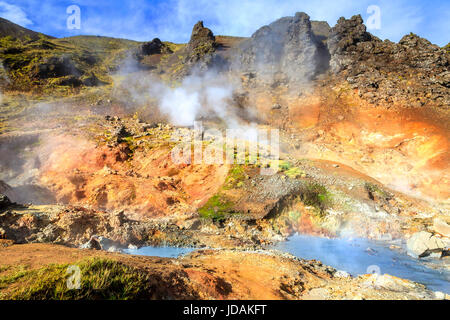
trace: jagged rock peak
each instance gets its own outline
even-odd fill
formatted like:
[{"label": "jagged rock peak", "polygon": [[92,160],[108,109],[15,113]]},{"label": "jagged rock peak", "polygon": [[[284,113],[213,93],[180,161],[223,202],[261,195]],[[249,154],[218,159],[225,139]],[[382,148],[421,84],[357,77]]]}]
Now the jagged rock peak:
[{"label": "jagged rock peak", "polygon": [[193,48],[192,49],[197,47],[202,44],[206,43],[215,44],[215,37],[213,33],[210,29],[204,27],[203,21],[199,21],[194,25],[189,43],[189,47]]}]

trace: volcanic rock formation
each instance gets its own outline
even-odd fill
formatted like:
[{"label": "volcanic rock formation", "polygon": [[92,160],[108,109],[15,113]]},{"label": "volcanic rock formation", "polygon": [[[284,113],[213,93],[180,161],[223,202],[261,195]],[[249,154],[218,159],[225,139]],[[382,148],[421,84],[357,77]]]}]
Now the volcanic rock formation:
[{"label": "volcanic rock formation", "polygon": [[[272,78],[280,73],[285,82],[290,81],[304,83],[311,80],[320,72],[324,71],[327,67],[328,54],[322,41],[314,34],[309,16],[302,12],[292,17],[284,17],[268,25],[261,28],[254,33],[250,39],[242,43],[240,50],[242,51],[238,65],[243,71],[255,72],[264,78]],[[328,33],[324,24],[316,24],[316,30],[324,34]]]}]

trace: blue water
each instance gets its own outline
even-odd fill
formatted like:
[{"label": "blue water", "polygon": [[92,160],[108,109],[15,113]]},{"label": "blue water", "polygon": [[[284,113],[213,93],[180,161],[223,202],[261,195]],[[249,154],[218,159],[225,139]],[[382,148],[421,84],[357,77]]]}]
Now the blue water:
[{"label": "blue water", "polygon": [[446,271],[439,271],[427,267],[420,261],[400,252],[389,249],[386,245],[376,242],[363,239],[331,239],[320,237],[301,235],[294,235],[288,241],[280,243],[272,248],[289,253],[300,258],[310,260],[314,259],[340,270],[346,271],[353,275],[358,275],[376,272],[383,274],[388,274],[417,282],[426,285],[430,290],[444,292],[450,294],[450,272]]},{"label": "blue water", "polygon": [[125,249],[124,252],[128,254],[137,255],[151,256],[171,258],[176,258],[181,255],[189,253],[195,250],[196,249],[190,248],[167,247],[152,247],[148,246],[150,247],[143,247],[136,249]]}]

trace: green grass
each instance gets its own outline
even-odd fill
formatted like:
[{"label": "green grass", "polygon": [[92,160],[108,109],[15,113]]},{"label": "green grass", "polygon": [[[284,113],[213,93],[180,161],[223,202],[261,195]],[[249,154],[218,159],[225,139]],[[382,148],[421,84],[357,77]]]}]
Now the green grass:
[{"label": "green grass", "polygon": [[96,299],[118,299],[122,300],[133,299],[145,299],[151,297],[151,290],[149,278],[147,274],[137,269],[116,261],[106,259],[94,258],[74,263],[81,269],[81,276],[80,289],[68,289],[67,281],[71,274],[67,272],[69,264],[54,264],[35,270],[19,270],[13,273],[0,277],[0,288],[13,284],[17,284],[16,288],[6,294],[2,298],[17,300],[73,300]]},{"label": "green grass", "polygon": [[287,176],[292,179],[295,179],[301,177],[305,177],[306,173],[301,169],[297,167],[296,167],[291,163],[287,161],[283,160],[275,160],[277,161],[272,161],[270,164],[271,167],[275,167],[278,166],[278,170],[282,172]]}]

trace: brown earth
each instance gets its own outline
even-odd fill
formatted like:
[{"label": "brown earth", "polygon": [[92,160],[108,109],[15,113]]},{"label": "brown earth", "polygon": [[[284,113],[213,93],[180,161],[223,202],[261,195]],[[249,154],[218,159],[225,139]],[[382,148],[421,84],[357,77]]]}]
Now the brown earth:
[{"label": "brown earth", "polygon": [[[133,256],[97,251],[73,249],[61,246],[41,244],[32,244],[28,245],[13,245],[0,249],[1,256],[0,269],[9,266],[21,266],[28,271],[52,264],[71,264],[89,257],[100,257],[119,261],[129,266],[137,268],[149,274],[151,278],[159,279],[157,291],[163,295],[179,299],[255,299],[259,300],[312,299],[434,299],[434,294],[418,284],[388,276],[380,276],[382,280],[375,284],[370,276],[363,276],[356,278],[340,278],[334,269],[324,266],[320,262],[299,260],[292,257],[268,253],[258,253],[222,250],[207,250],[197,251],[178,259],[170,259],[153,257]],[[20,282],[0,290],[3,293],[20,288]],[[0,277],[8,272],[0,272]]]}]

